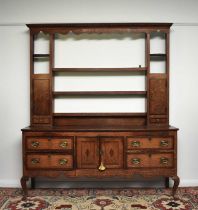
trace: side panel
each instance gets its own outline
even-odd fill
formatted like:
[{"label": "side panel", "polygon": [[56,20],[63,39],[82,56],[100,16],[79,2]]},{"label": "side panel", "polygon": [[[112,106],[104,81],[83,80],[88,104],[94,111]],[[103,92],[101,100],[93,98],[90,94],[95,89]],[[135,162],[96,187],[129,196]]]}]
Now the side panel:
[{"label": "side panel", "polygon": [[152,124],[168,124],[168,99],[167,80],[166,75],[162,74],[152,74],[154,75],[150,76],[149,83],[149,123]]},{"label": "side panel", "polygon": [[32,123],[34,125],[38,125],[36,124],[42,125],[42,124],[46,125],[51,124],[51,93],[50,89],[51,85],[50,80],[48,76],[44,77],[39,75],[36,75],[32,80]]}]

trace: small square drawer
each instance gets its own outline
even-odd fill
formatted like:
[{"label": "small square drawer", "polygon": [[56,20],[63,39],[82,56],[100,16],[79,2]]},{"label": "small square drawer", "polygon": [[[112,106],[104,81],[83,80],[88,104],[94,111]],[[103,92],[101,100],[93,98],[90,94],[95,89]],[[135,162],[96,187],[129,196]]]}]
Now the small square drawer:
[{"label": "small square drawer", "polygon": [[73,137],[38,137],[27,137],[26,140],[26,145],[28,150],[68,150],[73,149]]},{"label": "small square drawer", "polygon": [[152,138],[144,137],[128,137],[127,140],[127,147],[129,150],[144,149],[173,149],[173,138],[171,137],[150,137]]},{"label": "small square drawer", "polygon": [[166,124],[167,122],[167,118],[151,118],[150,121],[150,123],[159,124],[157,123]]},{"label": "small square drawer", "polygon": [[128,154],[127,157],[127,167],[130,168],[141,168],[145,167],[145,168],[161,167],[159,168],[173,167],[173,163],[174,157],[172,153],[165,153],[161,154]]},{"label": "small square drawer", "polygon": [[38,154],[30,154],[32,155],[27,155],[27,160],[26,158],[27,164],[27,168],[32,169],[72,169],[73,167],[73,159],[72,155],[56,155]]}]

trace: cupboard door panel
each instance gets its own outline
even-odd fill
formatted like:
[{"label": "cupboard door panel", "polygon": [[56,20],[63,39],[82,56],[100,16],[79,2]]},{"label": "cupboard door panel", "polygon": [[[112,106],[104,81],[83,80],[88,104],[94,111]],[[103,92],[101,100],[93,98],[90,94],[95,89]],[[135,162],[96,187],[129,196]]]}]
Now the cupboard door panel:
[{"label": "cupboard door panel", "polygon": [[34,106],[33,107],[33,111],[34,115],[50,115],[51,111],[50,93],[50,80],[48,79],[34,79],[33,82],[33,102]]},{"label": "cupboard door panel", "polygon": [[99,163],[99,145],[97,137],[77,137],[77,168],[88,168],[86,169],[93,168],[97,168]]},{"label": "cupboard door panel", "polygon": [[51,109],[52,107],[51,88],[51,83],[50,79],[48,75],[34,75],[32,79],[31,90],[31,124],[36,125],[47,125],[52,123]]},{"label": "cupboard door panel", "polygon": [[100,140],[101,147],[100,150],[101,156],[101,160],[107,169],[110,168],[122,168],[123,166],[123,142],[124,138],[120,137],[101,137]]},{"label": "cupboard door panel", "polygon": [[154,78],[150,78],[150,114],[153,115],[166,115],[167,113],[167,79],[162,77],[152,77]]}]

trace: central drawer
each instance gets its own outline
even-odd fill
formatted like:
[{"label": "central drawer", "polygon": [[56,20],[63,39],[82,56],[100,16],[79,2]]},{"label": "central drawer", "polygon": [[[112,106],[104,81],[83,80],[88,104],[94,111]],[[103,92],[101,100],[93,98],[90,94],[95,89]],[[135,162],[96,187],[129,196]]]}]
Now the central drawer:
[{"label": "central drawer", "polygon": [[32,155],[27,155],[26,159],[27,167],[30,169],[38,169],[36,168],[43,169],[72,169],[73,167],[73,159],[72,155],[56,155],[36,154],[30,154]]},{"label": "central drawer", "polygon": [[27,137],[26,140],[26,146],[28,150],[63,150],[69,150],[73,149],[73,137],[69,137],[70,136],[66,137]]}]

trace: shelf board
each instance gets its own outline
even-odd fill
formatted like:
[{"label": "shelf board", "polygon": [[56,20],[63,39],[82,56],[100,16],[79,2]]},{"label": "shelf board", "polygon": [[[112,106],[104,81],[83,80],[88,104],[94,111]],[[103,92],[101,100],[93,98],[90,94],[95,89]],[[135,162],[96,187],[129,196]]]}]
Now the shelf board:
[{"label": "shelf board", "polygon": [[36,58],[45,58],[50,56],[50,54],[33,54],[33,57]]},{"label": "shelf board", "polygon": [[135,68],[53,68],[52,71],[55,72],[146,72],[147,70],[147,68],[145,67],[139,67]]},{"label": "shelf board", "polygon": [[149,55],[151,56],[149,57],[156,58],[166,58],[167,55],[162,53],[153,53]]},{"label": "shelf board", "polygon": [[55,96],[73,96],[78,95],[76,96],[87,95],[97,95],[95,96],[104,95],[110,95],[114,96],[123,95],[135,95],[146,96],[147,91],[54,91],[53,94]]},{"label": "shelf board", "polygon": [[145,113],[53,113],[53,116],[56,117],[98,117],[96,116],[101,117],[124,117],[122,116],[129,117],[146,117],[147,115],[147,113],[143,112]]}]

